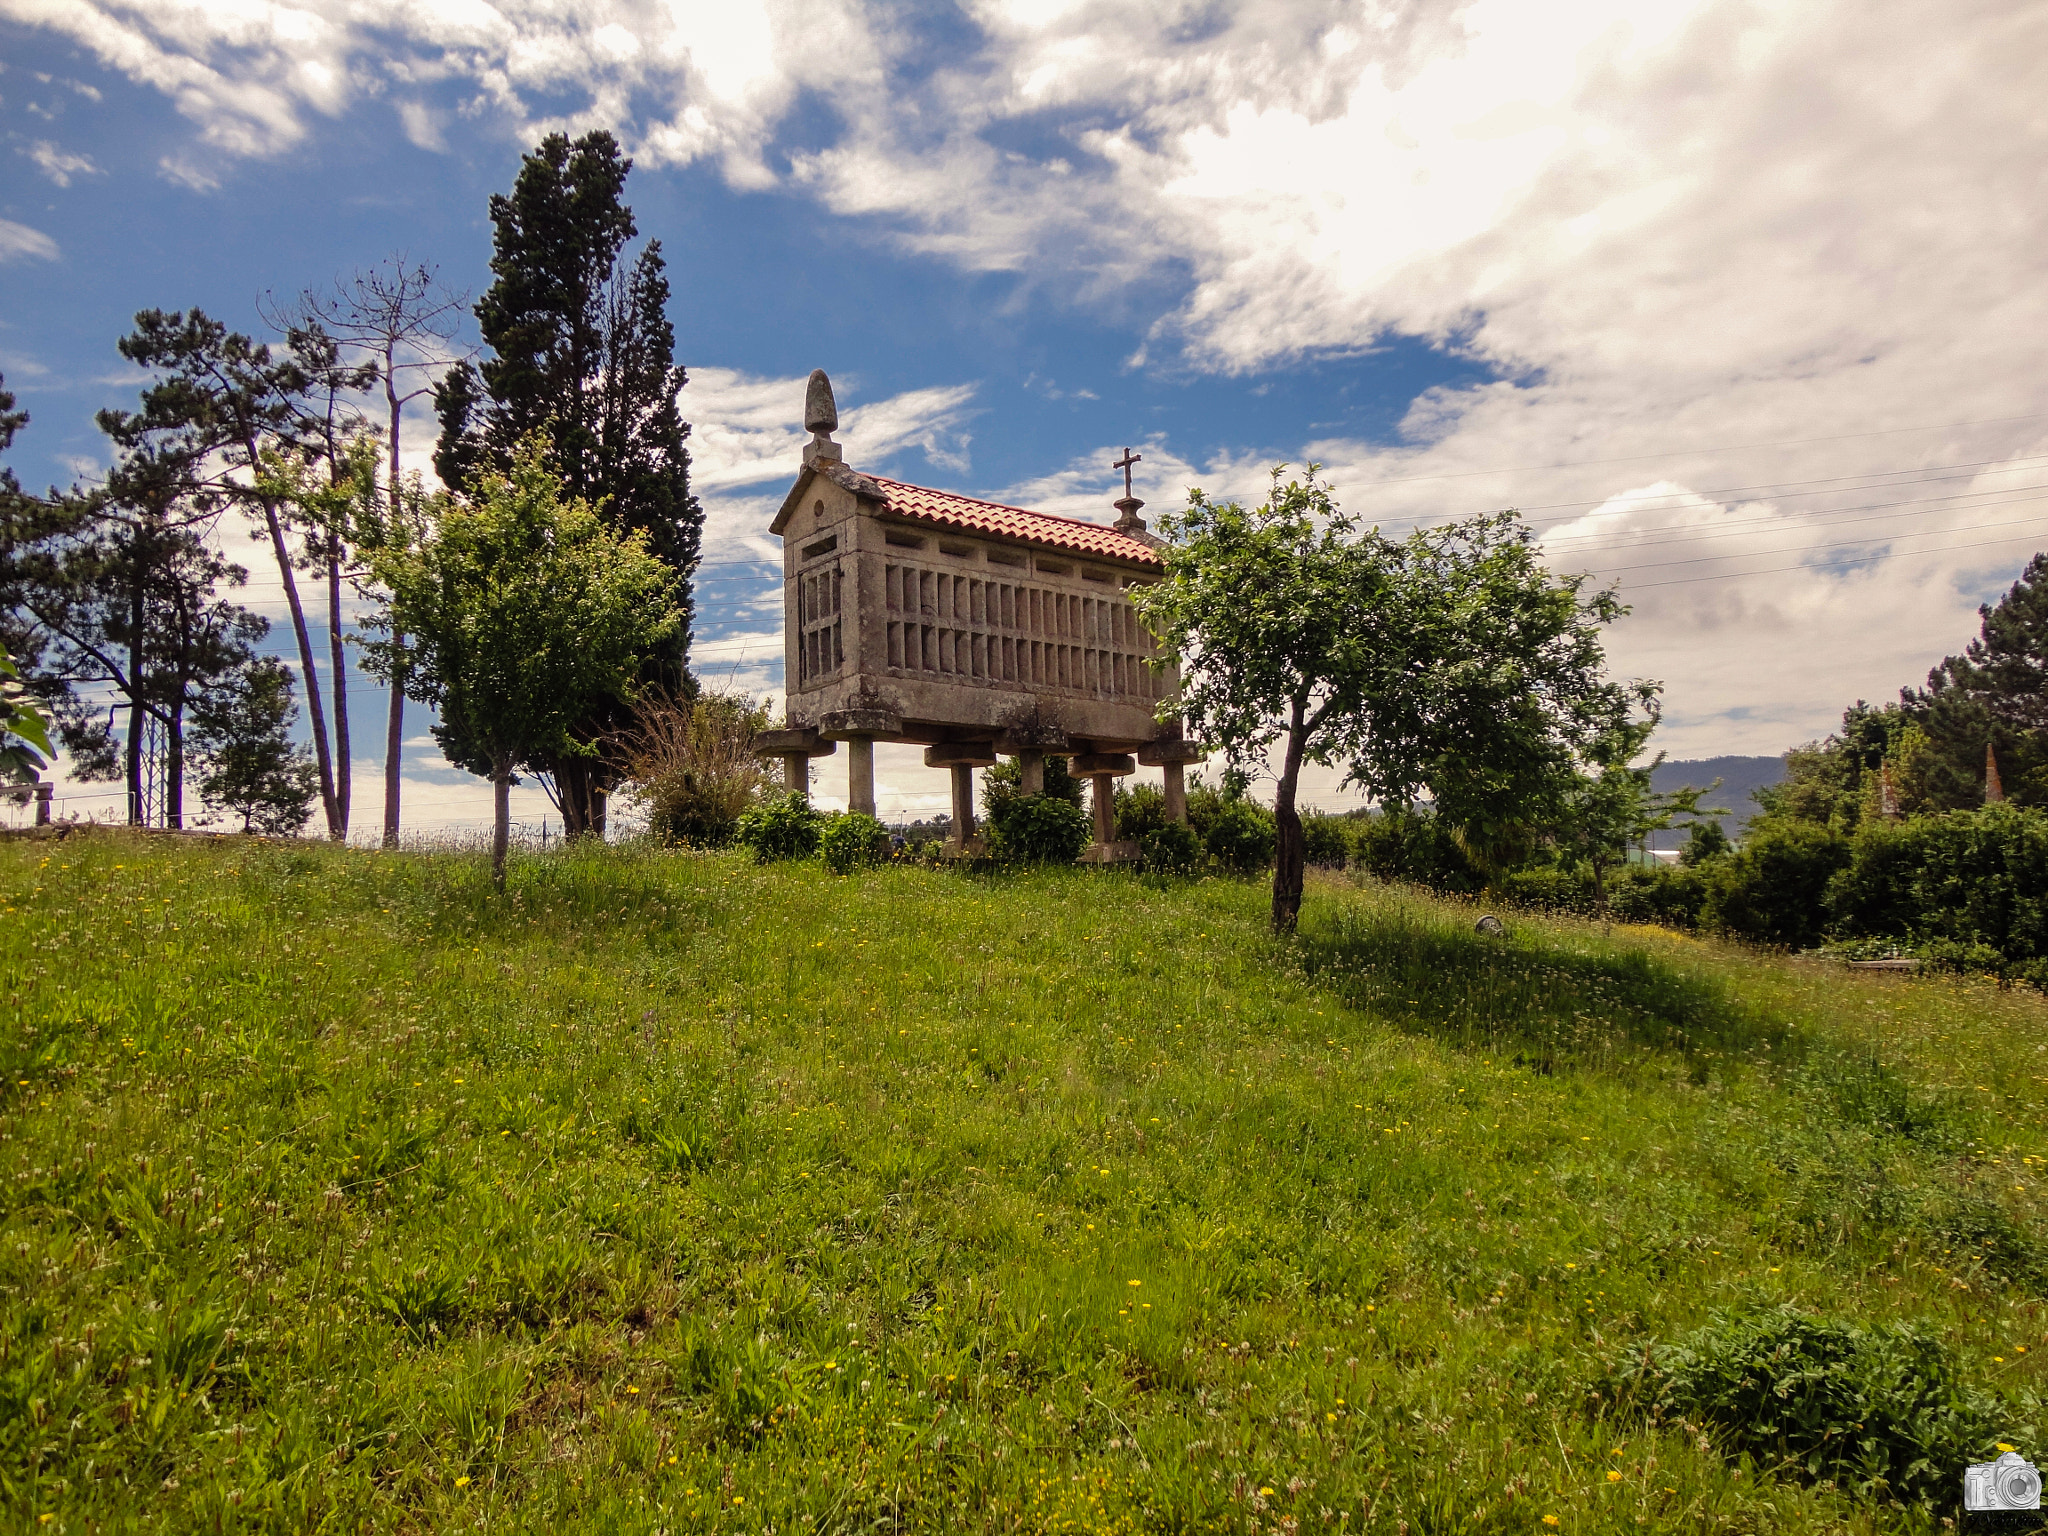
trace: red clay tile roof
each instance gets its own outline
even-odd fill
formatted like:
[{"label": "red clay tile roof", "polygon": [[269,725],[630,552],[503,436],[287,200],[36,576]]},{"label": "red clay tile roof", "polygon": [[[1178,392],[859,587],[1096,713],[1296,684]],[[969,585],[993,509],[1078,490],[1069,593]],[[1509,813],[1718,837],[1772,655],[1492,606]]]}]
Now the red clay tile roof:
[{"label": "red clay tile roof", "polygon": [[934,525],[997,535],[1074,552],[1163,569],[1159,552],[1142,542],[1107,526],[987,502],[953,493],[870,476],[883,493],[885,507],[891,513]]}]

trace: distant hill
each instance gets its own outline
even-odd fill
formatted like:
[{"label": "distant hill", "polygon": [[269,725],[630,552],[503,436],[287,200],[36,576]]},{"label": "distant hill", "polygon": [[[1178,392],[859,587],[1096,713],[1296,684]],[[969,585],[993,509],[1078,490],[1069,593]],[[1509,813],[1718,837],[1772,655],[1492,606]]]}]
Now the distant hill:
[{"label": "distant hill", "polygon": [[[1652,783],[1657,791],[1675,790],[1689,785],[1703,787],[1721,779],[1721,787],[1703,801],[1706,806],[1726,807],[1731,814],[1718,818],[1730,837],[1738,836],[1743,823],[1761,809],[1752,798],[1752,791],[1779,783],[1784,776],[1784,757],[1726,756],[1696,760],[1667,761],[1654,772]],[[1684,842],[1683,833],[1667,832],[1652,837],[1652,848],[1677,848]]]}]

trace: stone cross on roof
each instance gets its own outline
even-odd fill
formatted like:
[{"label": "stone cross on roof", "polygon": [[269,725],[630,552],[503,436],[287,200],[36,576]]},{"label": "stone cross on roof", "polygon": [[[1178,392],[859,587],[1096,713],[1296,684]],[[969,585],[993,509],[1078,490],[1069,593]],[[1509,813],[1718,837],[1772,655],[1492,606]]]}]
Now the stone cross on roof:
[{"label": "stone cross on roof", "polygon": [[1132,480],[1132,466],[1142,461],[1142,456],[1133,453],[1127,445],[1123,450],[1123,457],[1113,462],[1111,468],[1123,470],[1125,482],[1125,496],[1113,503],[1120,515],[1115,527],[1124,533],[1144,533],[1147,524],[1136,515],[1144,503],[1134,495]]}]

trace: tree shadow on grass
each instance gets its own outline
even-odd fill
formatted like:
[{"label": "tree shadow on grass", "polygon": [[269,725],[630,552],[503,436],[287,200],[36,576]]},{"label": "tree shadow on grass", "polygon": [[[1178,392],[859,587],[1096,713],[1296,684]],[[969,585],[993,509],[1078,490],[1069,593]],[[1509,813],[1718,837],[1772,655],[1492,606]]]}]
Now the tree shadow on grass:
[{"label": "tree shadow on grass", "polygon": [[1742,1003],[1716,982],[1680,972],[1643,950],[1600,944],[1569,946],[1539,935],[1487,936],[1420,908],[1370,911],[1347,905],[1312,907],[1300,930],[1302,962],[1309,978],[1355,1008],[1465,1049],[1483,1049],[1545,1073],[1572,1067],[1612,1068],[1651,1054],[1682,1058],[1695,1082],[1705,1082],[1716,1061],[1785,1062],[1804,1052],[1804,1043],[1793,1028]]}]

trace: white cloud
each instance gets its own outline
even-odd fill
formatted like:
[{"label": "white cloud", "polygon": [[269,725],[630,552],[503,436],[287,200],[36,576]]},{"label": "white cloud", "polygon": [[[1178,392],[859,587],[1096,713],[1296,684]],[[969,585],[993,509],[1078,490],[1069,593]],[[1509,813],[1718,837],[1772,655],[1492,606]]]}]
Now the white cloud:
[{"label": "white cloud", "polygon": [[[469,101],[525,135],[545,125],[617,127],[644,166],[711,158],[737,186],[786,179],[822,204],[971,270],[1014,270],[1066,300],[1128,306],[1171,285],[1141,358],[1238,374],[1415,336],[1483,366],[1497,381],[1425,394],[1393,444],[1340,441],[1268,445],[1288,457],[1325,460],[1346,499],[1393,519],[1435,518],[1507,504],[1584,504],[1575,558],[1619,574],[1637,609],[1614,637],[1621,663],[1667,678],[1674,751],[1768,749],[1820,727],[1847,697],[1885,694],[1968,637],[1974,607],[2031,546],[2031,526],[1981,528],[1932,507],[1887,562],[1827,565],[1813,513],[1849,514],[1883,472],[2009,460],[2040,445],[2048,400],[2037,340],[2048,328],[2048,208],[2036,186],[2048,141],[2048,11],[1982,0],[1816,0],[1812,3],[1457,0],[1241,0],[1183,13],[1132,0],[970,0],[966,42],[896,11],[814,0],[581,0],[573,9],[520,0],[237,0],[0,0],[0,15],[69,35],[107,65],[170,95],[219,157],[274,152],[364,96]],[[700,482],[711,495],[772,479],[800,441],[790,383],[700,370],[692,393]],[[941,469],[961,462],[968,395],[847,412],[874,444],[919,445]],[[1805,553],[1671,568],[1668,586],[1619,567],[1655,516],[1711,548]],[[802,89],[828,105],[838,125],[779,166],[777,134]],[[1216,491],[1256,495],[1262,470],[1168,435]],[[1093,479],[1056,477],[1018,492],[1080,506]],[[45,236],[0,224],[0,255],[56,255]],[[1731,490],[1843,476],[1836,496]],[[1626,496],[1651,481],[1697,497],[1647,504]],[[174,152],[166,174],[207,177]]]},{"label": "white cloud", "polygon": [[103,174],[87,155],[65,152],[49,140],[38,140],[19,152],[27,155],[49,180],[61,188],[68,187],[74,175],[92,175]]},{"label": "white cloud", "polygon": [[60,253],[56,242],[46,235],[28,226],[0,218],[0,263],[27,258],[56,260]]}]

